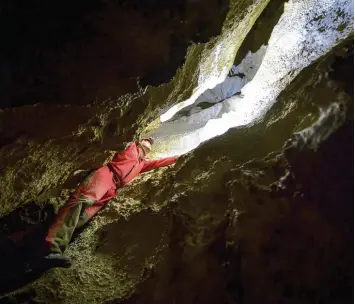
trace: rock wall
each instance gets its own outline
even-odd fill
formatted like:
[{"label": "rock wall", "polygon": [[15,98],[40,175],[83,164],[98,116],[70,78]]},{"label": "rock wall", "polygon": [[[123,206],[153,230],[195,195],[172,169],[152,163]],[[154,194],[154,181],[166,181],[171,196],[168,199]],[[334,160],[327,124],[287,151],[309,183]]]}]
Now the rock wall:
[{"label": "rock wall", "polygon": [[[353,264],[353,87],[353,72],[350,64],[353,60],[352,36],[340,41],[315,62],[301,70],[281,92],[265,116],[255,124],[232,128],[223,135],[209,140],[181,158],[175,166],[142,175],[118,193],[117,197],[77,235],[67,252],[76,264],[70,269],[53,269],[36,280],[20,285],[14,264],[2,265],[2,291],[8,292],[1,300],[8,303],[42,302],[47,303],[339,303],[352,303],[353,274],[351,268]],[[192,45],[187,51],[186,61],[170,83],[122,96],[118,99],[83,106],[38,104],[5,109],[0,112],[0,184],[1,188],[0,211],[3,217],[33,201],[40,206],[53,206],[55,210],[64,203],[68,194],[80,180],[80,175],[73,175],[77,170],[100,166],[109,160],[118,144],[158,126],[157,117],[166,109],[203,91],[216,79],[226,77],[239,48],[265,6],[268,13],[273,6],[279,7],[281,2],[245,1],[231,1],[221,35],[204,44]],[[2,232],[6,232],[6,221],[1,221]],[[19,263],[13,256],[11,262]],[[13,292],[14,286],[21,287]],[[254,27],[251,34],[256,36]]]}]

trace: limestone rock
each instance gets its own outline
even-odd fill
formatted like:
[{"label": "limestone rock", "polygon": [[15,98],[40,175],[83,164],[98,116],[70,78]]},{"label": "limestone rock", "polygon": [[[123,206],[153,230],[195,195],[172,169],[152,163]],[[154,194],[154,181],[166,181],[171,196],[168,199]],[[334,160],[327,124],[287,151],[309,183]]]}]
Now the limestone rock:
[{"label": "limestone rock", "polygon": [[[85,96],[67,105],[41,103],[5,109],[0,112],[0,211],[1,285],[4,303],[204,303],[347,303],[352,300],[353,188],[353,71],[352,25],[349,17],[354,13],[349,1],[288,1],[284,10],[280,1],[257,1],[230,1],[228,12],[224,20],[224,2],[187,1],[167,3],[159,1],[137,2],[103,1],[102,9],[91,14],[103,14],[103,19],[92,18],[109,33],[108,41],[116,37],[109,25],[116,24],[115,9],[110,9],[120,4],[128,15],[118,23],[135,22],[140,25],[121,34],[136,43],[132,57],[139,58],[134,75],[144,76],[146,81],[167,81],[177,66],[181,65],[173,79],[168,83],[143,89],[105,101],[91,103]],[[25,244],[16,245],[6,237],[21,218],[18,228],[40,222],[48,225],[53,215],[84,176],[87,169],[100,166],[109,161],[119,144],[155,132],[166,125],[159,121],[159,115],[168,110],[192,106],[202,93],[220,83],[227,77],[237,57],[246,50],[254,52],[271,38],[258,72],[251,76],[242,104],[257,101],[264,111],[256,120],[225,126],[225,133],[207,138],[199,137],[187,154],[180,157],[176,165],[139,176],[130,184],[120,190],[117,195],[74,239],[66,253],[74,260],[72,269],[53,269],[37,278],[28,278],[23,259],[37,248],[34,239],[24,236]],[[165,34],[170,32],[205,42],[182,47],[176,60],[166,56]],[[193,26],[177,25],[180,14],[163,28],[170,7],[178,12],[179,3]],[[155,156],[176,152],[179,146],[172,140],[157,140]],[[281,43],[292,29],[296,35],[298,27],[302,30],[289,45]],[[93,86],[86,95],[92,97],[100,82],[110,84],[104,76],[99,82],[89,81]],[[135,40],[142,25],[148,24],[146,37]],[[275,31],[264,40],[262,26],[268,17],[267,32]],[[144,57],[144,48],[152,36],[155,44],[151,43],[147,51],[150,56]],[[120,55],[115,57],[118,61],[127,60],[122,66],[133,64]],[[185,122],[207,109],[185,116]],[[40,242],[43,232],[38,229],[34,233]],[[157,58],[168,64],[166,69],[156,62]],[[299,16],[303,23],[289,24]],[[208,40],[219,33],[222,18],[224,22],[220,35]],[[203,127],[201,121],[191,132]],[[159,70],[164,79],[154,77]],[[184,64],[179,60],[187,51]],[[259,37],[250,46],[251,37]],[[323,8],[325,13],[313,18]],[[210,29],[205,24],[213,19]],[[197,8],[206,14],[197,14]],[[210,16],[216,11],[216,20]]]}]

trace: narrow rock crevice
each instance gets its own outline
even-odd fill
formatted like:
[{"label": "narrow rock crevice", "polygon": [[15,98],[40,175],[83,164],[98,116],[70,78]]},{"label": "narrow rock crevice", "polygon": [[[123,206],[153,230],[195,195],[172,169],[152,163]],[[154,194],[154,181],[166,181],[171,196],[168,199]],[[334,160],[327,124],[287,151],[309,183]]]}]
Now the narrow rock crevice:
[{"label": "narrow rock crevice", "polygon": [[[73,49],[58,51],[59,62],[48,67],[52,76],[59,71],[63,72],[55,86],[45,83],[24,86],[18,93],[10,85],[3,103],[11,107],[0,111],[0,258],[0,301],[6,303],[182,303],[187,304],[246,303],[351,303],[353,294],[353,79],[353,5],[348,1],[230,1],[228,6],[225,1],[174,1],[170,3],[160,1],[94,1],[82,12],[75,7],[63,15],[80,16],[93,26],[94,34],[86,40],[77,39],[77,32],[73,32],[74,44],[62,37]],[[157,136],[151,158],[183,154],[175,165],[140,175],[122,189],[96,217],[77,232],[66,253],[75,262],[71,269],[52,269],[44,273],[32,273],[28,261],[36,252],[53,217],[90,170],[107,164],[120,144],[148,134]],[[117,83],[116,66],[122,73],[124,81],[110,91],[107,87]],[[51,31],[30,26],[28,30],[43,33],[46,38]],[[73,53],[80,57],[73,70],[69,68]],[[33,71],[33,77],[43,77],[43,66]],[[35,16],[30,14],[18,22],[20,26]],[[20,66],[26,48],[17,51]],[[120,46],[127,46],[131,52],[128,59]],[[159,115],[169,114],[177,110],[170,118],[160,120]],[[35,89],[35,94],[23,99],[29,89]],[[62,93],[53,99],[47,97],[57,91]],[[32,63],[38,58],[29,54]],[[116,30],[129,24],[125,31]],[[2,13],[13,10],[10,5]],[[46,99],[34,101],[39,95]],[[95,11],[90,5],[99,5]],[[13,45],[22,45],[20,40]]]}]

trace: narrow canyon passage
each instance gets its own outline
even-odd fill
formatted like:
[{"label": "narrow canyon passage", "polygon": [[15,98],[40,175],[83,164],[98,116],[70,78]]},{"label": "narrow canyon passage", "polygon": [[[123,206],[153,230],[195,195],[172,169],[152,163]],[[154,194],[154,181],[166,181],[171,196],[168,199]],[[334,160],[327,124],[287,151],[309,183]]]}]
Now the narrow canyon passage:
[{"label": "narrow canyon passage", "polygon": [[[0,86],[0,210],[0,303],[147,303],[156,304],[353,303],[353,157],[354,153],[353,106],[353,3],[349,0],[290,1],[273,0],[139,1],[92,1],[72,6],[65,2],[59,3],[56,11],[33,0],[31,9],[8,2],[1,12],[3,22],[9,30],[4,37],[7,44],[0,48],[1,76],[5,81]],[[34,275],[26,258],[36,252],[46,227],[89,171],[107,164],[122,144],[147,136],[155,137],[151,159],[180,155],[176,164],[140,175],[127,185],[84,227],[78,231],[65,253],[74,262],[70,269],[57,268]],[[8,12],[16,13],[18,25]]]},{"label": "narrow canyon passage", "polygon": [[[169,151],[157,155],[159,156],[183,154],[194,149],[201,143],[211,138],[222,134],[232,127],[241,127],[252,124],[262,119],[266,112],[276,102],[279,95],[302,70],[324,55],[341,40],[347,37],[352,30],[353,22],[351,18],[353,11],[350,3],[345,1],[324,1],[289,2],[285,4],[285,9],[279,21],[275,26],[268,42],[267,46],[262,45],[254,55],[250,51],[243,60],[236,66],[232,66],[227,76],[222,73],[220,77],[212,77],[208,75],[200,80],[195,93],[188,99],[174,106],[160,116],[160,120],[164,123],[151,135],[157,138],[162,150],[168,146]],[[221,45],[217,45],[214,56],[217,63]],[[216,85],[197,95],[204,87],[210,87],[213,83]],[[339,14],[344,14],[346,20],[339,18]],[[202,69],[200,76],[205,73]]]}]

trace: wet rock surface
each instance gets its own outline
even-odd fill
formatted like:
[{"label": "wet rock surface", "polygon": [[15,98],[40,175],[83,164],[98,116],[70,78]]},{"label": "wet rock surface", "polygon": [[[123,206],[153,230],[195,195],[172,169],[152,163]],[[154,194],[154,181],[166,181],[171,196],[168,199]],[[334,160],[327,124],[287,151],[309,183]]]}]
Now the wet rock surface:
[{"label": "wet rock surface", "polygon": [[[265,116],[255,124],[232,128],[221,136],[212,138],[178,160],[177,165],[142,175],[120,191],[115,199],[77,234],[66,253],[74,260],[72,269],[54,269],[44,273],[32,274],[27,267],[26,258],[34,253],[54,214],[85,175],[87,169],[100,166],[111,158],[118,144],[138,136],[163,108],[182,100],[196,82],[196,68],[216,42],[190,47],[185,64],[169,84],[124,96],[116,100],[82,106],[32,105],[0,111],[0,131],[1,241],[1,301],[5,303],[297,303],[352,303],[353,277],[353,72],[353,41],[350,37],[304,69],[287,85]],[[235,13],[238,7],[251,10],[249,2],[232,2],[224,26],[228,29],[234,17],[242,23],[244,19]],[[255,2],[253,8],[258,16],[266,4]],[[19,242],[7,237],[16,231]],[[280,0],[272,4],[280,9]]]}]

